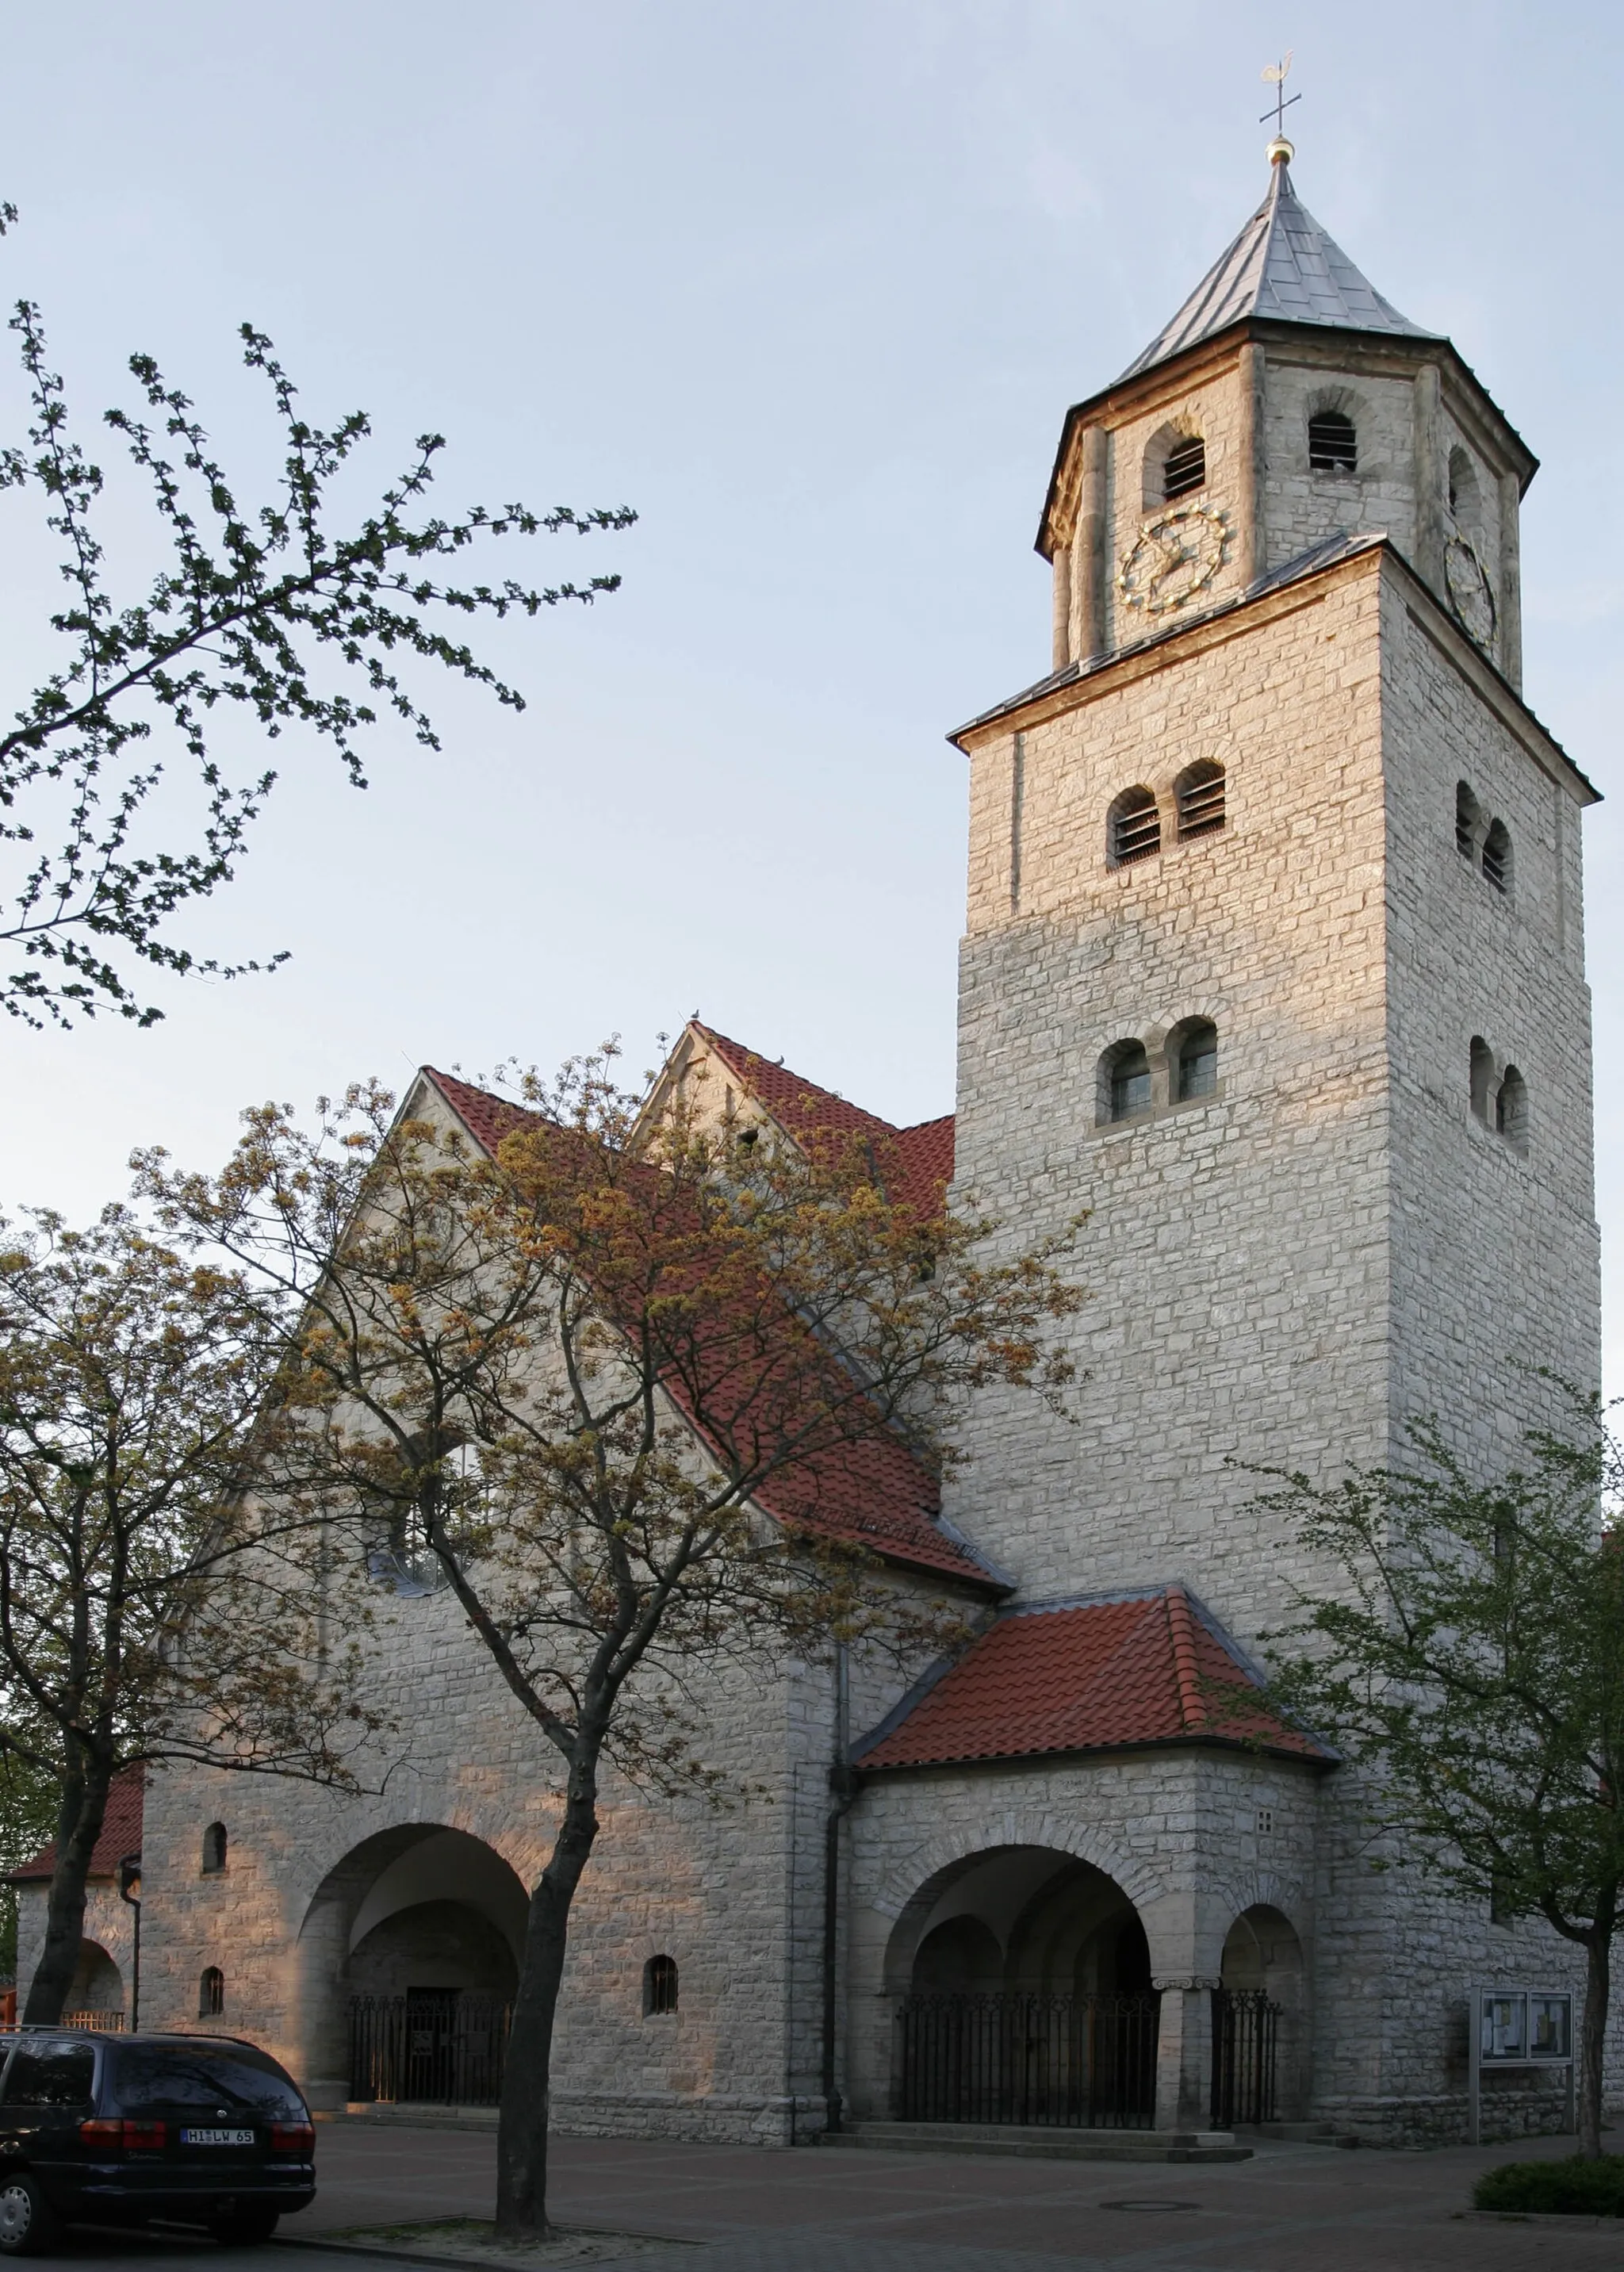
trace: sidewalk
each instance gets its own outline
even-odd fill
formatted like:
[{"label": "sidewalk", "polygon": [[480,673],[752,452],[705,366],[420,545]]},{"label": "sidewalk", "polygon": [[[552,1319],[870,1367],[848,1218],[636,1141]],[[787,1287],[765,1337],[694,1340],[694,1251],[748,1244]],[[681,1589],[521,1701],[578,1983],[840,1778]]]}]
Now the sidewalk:
[{"label": "sidewalk", "polygon": [[[1624,2266],[1624,2231],[1460,2221],[1477,2172],[1506,2158],[1563,2156],[1572,2141],[1549,2139],[1521,2147],[1400,2154],[1262,2143],[1252,2162],[1201,2168],[1001,2161],[991,2157],[743,2149],[652,2141],[558,2139],[553,2147],[553,2215],[561,2223],[665,2237],[688,2245],[638,2255],[635,2272],[1059,2272],[1079,2264],[1156,2272],[1525,2272],[1536,2261],[1575,2268]],[[283,2227],[289,2240],[410,2218],[490,2215],[496,2164],[493,2136],[339,2122],[320,2126],[318,2203]],[[277,2271],[315,2263],[290,2249]]]}]

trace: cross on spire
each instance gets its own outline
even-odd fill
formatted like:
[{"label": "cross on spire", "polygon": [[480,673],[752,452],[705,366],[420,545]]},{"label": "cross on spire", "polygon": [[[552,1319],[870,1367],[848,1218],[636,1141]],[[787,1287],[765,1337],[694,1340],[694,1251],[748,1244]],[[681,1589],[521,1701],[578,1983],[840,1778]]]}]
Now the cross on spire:
[{"label": "cross on spire", "polygon": [[1283,110],[1302,98],[1299,93],[1286,97],[1284,85],[1292,64],[1292,51],[1287,50],[1283,58],[1276,64],[1263,67],[1261,76],[1264,82],[1273,84],[1276,89],[1274,108],[1261,115],[1260,123],[1267,123],[1272,116],[1275,121],[1276,141],[1283,141]]}]

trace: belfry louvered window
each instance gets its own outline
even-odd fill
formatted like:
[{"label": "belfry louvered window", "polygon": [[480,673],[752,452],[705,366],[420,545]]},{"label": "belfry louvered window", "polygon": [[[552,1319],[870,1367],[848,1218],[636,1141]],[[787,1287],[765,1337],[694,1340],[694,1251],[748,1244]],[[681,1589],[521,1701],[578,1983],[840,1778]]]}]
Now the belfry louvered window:
[{"label": "belfry louvered window", "polygon": [[1354,472],[1358,463],[1357,433],[1352,420],[1340,411],[1328,410],[1315,414],[1308,422],[1309,465],[1313,471]]},{"label": "belfry louvered window", "polygon": [[1148,787],[1137,786],[1120,794],[1111,808],[1108,828],[1108,856],[1111,866],[1120,866],[1149,857],[1161,851],[1160,814],[1156,796]]},{"label": "belfry louvered window", "polygon": [[1511,863],[1511,842],[1508,832],[1501,820],[1495,819],[1491,824],[1484,841],[1482,854],[1482,871],[1492,885],[1503,893],[1508,889]]},{"label": "belfry louvered window", "polygon": [[1224,829],[1225,823],[1225,774],[1224,766],[1215,761],[1206,761],[1188,768],[1176,785],[1179,840],[1184,841]]},{"label": "belfry louvered window", "polygon": [[1203,487],[1206,478],[1204,440],[1200,437],[1191,437],[1176,441],[1164,460],[1163,492],[1165,499],[1170,500]]}]

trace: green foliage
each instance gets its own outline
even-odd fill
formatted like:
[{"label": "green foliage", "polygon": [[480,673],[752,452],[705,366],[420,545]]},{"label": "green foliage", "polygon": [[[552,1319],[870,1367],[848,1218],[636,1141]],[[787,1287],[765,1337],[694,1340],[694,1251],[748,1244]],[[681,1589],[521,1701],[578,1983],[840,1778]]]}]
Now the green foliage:
[{"label": "green foliage", "polygon": [[1613,2155],[1594,2159],[1575,2156],[1550,2162],[1531,2161],[1504,2164],[1479,2177],[1473,2189],[1473,2206],[1481,2210],[1624,2216],[1624,2156]]},{"label": "green foliage", "polygon": [[1538,1917],[1586,1953],[1586,1984],[1579,2060],[1581,2132],[1590,2160],[1598,2158],[1610,1962],[1624,1879],[1624,1529],[1619,1523],[1620,1456],[1597,1399],[1573,1397],[1568,1431],[1531,1431],[1520,1465],[1486,1482],[1470,1476],[1433,1421],[1411,1429],[1413,1467],[1355,1470],[1328,1490],[1297,1473],[1261,1505],[1288,1520],[1328,1573],[1325,1591],[1299,1594],[1302,1617],[1270,1637],[1275,1701],[1333,1738],[1367,1775],[1371,1814],[1395,1850],[1504,1920]]},{"label": "green foliage", "polygon": [[1270,1637],[1276,1698],[1328,1733],[1380,1778],[1383,1814],[1429,1869],[1505,1917],[1539,1915],[1570,1939],[1583,1939],[1624,1876],[1624,1542],[1611,1524],[1619,1458],[1594,1402],[1576,1404],[1569,1433],[1531,1432],[1523,1464],[1486,1484],[1471,1480],[1431,1423],[1413,1429],[1414,1470],[1358,1469],[1329,1491],[1298,1475],[1261,1504],[1291,1518],[1304,1542],[1336,1568],[1339,1583],[1305,1603],[1302,1618]]},{"label": "green foliage", "polygon": [[[144,588],[117,601],[109,588],[95,513],[104,476],[71,435],[63,379],[49,368],[39,307],[25,298],[12,315],[34,410],[26,448],[0,447],[0,489],[36,490],[60,549],[69,602],[49,620],[68,647],[64,660],[23,703],[0,742],[0,842],[13,856],[0,883],[0,934],[21,956],[0,986],[0,1005],[32,1025],[109,1009],[146,1026],[162,1014],[131,990],[129,959],[175,974],[235,975],[261,967],[200,961],[165,936],[175,912],[229,880],[276,774],[235,778],[213,747],[215,715],[236,706],[268,740],[300,726],[331,743],[362,788],[356,733],[391,710],[430,749],[440,747],[431,721],[397,675],[402,655],[440,665],[520,709],[524,701],[464,640],[460,619],[524,614],[617,589],[614,574],[542,587],[468,576],[445,581],[438,567],[497,539],[624,529],[636,518],[630,511],[472,507],[450,519],[422,510],[445,437],[427,433],[373,511],[335,528],[327,492],[370,430],[360,411],[324,430],[299,415],[296,391],[263,333],[243,325],[243,362],[267,384],[285,447],[282,482],[269,502],[240,504],[185,397],[146,354],[129,359],[144,407],[103,414],[146,486],[168,563]],[[176,757],[195,774],[198,797],[186,841],[183,810],[165,795],[166,821],[142,831],[168,763]],[[364,682],[360,699],[320,680],[327,671]],[[17,216],[0,206],[0,235]]]}]

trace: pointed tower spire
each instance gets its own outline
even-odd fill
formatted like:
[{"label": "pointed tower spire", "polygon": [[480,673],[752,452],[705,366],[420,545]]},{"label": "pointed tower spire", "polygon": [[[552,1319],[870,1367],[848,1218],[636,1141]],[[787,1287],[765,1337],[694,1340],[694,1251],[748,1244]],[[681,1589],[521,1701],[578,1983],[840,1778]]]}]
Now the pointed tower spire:
[{"label": "pointed tower spire", "polygon": [[1293,146],[1279,134],[1269,146],[1272,177],[1266,198],[1169,324],[1120,376],[1126,380],[1240,321],[1251,318],[1426,338],[1438,337],[1410,321],[1379,293],[1297,198],[1289,175]]}]

